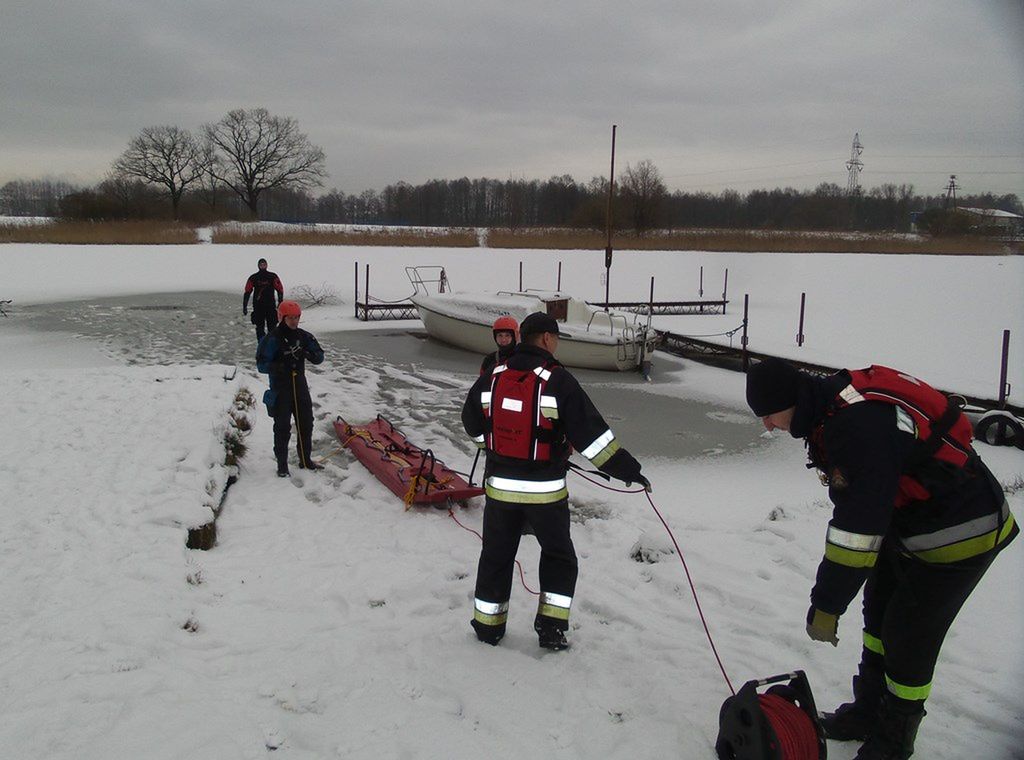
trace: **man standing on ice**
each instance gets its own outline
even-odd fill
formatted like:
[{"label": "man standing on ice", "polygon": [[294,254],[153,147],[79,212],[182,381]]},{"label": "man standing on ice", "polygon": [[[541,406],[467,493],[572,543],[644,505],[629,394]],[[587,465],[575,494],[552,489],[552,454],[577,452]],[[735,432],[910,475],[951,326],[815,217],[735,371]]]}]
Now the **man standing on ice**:
[{"label": "man standing on ice", "polygon": [[879,366],[858,370],[844,370],[828,378],[813,377],[780,360],[769,358],[748,372],[746,393],[749,406],[769,430],[780,429],[806,441],[811,465],[818,469],[834,506],[806,620],[806,630],[811,639],[837,644],[838,621],[865,581],[863,608],[863,646],[858,675],[853,677],[854,700],[823,716],[822,724],[828,739],[863,741],[855,760],[904,760],[911,757],[942,642],[956,615],[994,559],[1019,531],[999,485],[971,445],[971,422],[944,395],[910,375]]},{"label": "man standing on ice", "polygon": [[566,477],[571,445],[605,473],[629,483],[637,482],[651,489],[637,461],[619,443],[576,379],[554,357],[559,341],[558,322],[550,316],[539,312],[526,316],[520,327],[521,342],[507,360],[479,378],[468,393],[462,412],[463,428],[486,452],[483,539],[475,590],[473,627],[479,640],[495,646],[505,634],[515,559],[524,526],[529,524],[541,547],[539,573],[541,590],[534,626],[541,648],[560,650],[569,646],[565,636],[579,567],[571,538]]},{"label": "man standing on ice", "polygon": [[249,276],[245,285],[243,297],[243,315],[247,315],[250,296],[253,304],[251,320],[256,330],[257,341],[261,340],[267,332],[273,329],[277,323],[277,305],[284,300],[284,290],[280,279],[276,274],[268,270],[268,261],[261,257],[258,261],[258,271]]},{"label": "man standing on ice", "polygon": [[289,476],[288,447],[291,431],[291,419],[295,418],[299,467],[318,471],[324,467],[313,461],[311,452],[313,416],[312,403],[304,371],[306,359],[318,366],[324,359],[324,352],[315,337],[298,327],[301,315],[301,306],[295,301],[283,301],[278,308],[279,324],[260,341],[256,357],[258,370],[270,376],[269,389],[264,395],[264,401],[274,421],[274,452],[277,463],[277,473],[280,478]]}]

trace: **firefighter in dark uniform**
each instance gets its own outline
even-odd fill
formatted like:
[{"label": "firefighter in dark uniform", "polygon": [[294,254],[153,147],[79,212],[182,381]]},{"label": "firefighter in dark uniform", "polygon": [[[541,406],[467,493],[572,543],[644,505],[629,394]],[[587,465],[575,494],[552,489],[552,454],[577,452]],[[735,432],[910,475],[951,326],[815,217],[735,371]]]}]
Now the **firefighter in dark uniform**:
[{"label": "firefighter in dark uniform", "polygon": [[997,554],[1020,532],[999,485],[971,445],[971,425],[958,407],[938,391],[910,375],[876,365],[864,370],[844,370],[830,377],[813,377],[780,360],[769,359],[751,368],[747,378],[747,401],[768,430],[784,430],[807,443],[811,466],[818,469],[834,507],[805,625],[811,639],[837,644],[838,620],[864,583],[862,655],[858,674],[853,679],[854,700],[823,716],[822,725],[829,739],[863,741],[856,760],[902,760],[911,756],[942,642],[956,615]]},{"label": "firefighter in dark uniform", "polygon": [[277,463],[277,473],[280,478],[289,476],[288,457],[288,446],[291,433],[291,420],[294,415],[296,425],[296,438],[299,467],[318,471],[324,467],[312,461],[311,454],[313,415],[311,398],[304,371],[306,359],[317,366],[324,360],[324,352],[316,339],[308,332],[297,327],[302,313],[300,305],[293,301],[283,301],[278,308],[280,323],[260,341],[257,351],[257,366],[259,371],[270,375],[269,389],[263,396],[269,413],[274,419],[274,452]]},{"label": "firefighter in dark uniform", "polygon": [[247,315],[250,297],[252,297],[252,312],[251,321],[255,325],[257,341],[261,341],[265,334],[274,328],[277,323],[277,307],[279,303],[284,301],[284,289],[279,277],[274,273],[268,270],[268,261],[261,257],[258,261],[258,271],[249,276],[245,285],[243,297],[243,315]]},{"label": "firefighter in dark uniform", "polygon": [[483,544],[478,567],[472,625],[479,640],[496,646],[505,633],[515,558],[524,527],[529,526],[540,544],[539,574],[541,591],[534,627],[541,647],[558,650],[568,646],[565,636],[579,567],[571,538],[566,477],[571,446],[604,472],[628,483],[636,482],[651,488],[636,459],[622,447],[576,379],[554,358],[559,338],[557,320],[540,312],[529,315],[520,325],[521,342],[509,359],[478,379],[468,393],[461,416],[465,430],[487,452],[484,479],[486,498],[483,523]]},{"label": "firefighter in dark uniform", "polygon": [[505,315],[497,318],[493,324],[492,331],[497,350],[485,355],[481,363],[480,375],[489,374],[497,364],[505,362],[516,348],[519,325],[513,317]]}]

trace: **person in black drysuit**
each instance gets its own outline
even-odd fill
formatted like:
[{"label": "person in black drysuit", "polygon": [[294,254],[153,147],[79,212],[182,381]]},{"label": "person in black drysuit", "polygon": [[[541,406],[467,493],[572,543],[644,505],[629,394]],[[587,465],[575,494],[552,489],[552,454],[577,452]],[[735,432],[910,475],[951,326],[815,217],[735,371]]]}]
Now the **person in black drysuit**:
[{"label": "person in black drysuit", "polygon": [[306,359],[318,366],[324,359],[324,352],[315,337],[298,327],[301,311],[299,304],[293,301],[283,301],[279,308],[280,323],[259,342],[256,359],[258,370],[269,375],[269,389],[264,396],[264,402],[274,420],[274,453],[277,463],[277,473],[280,478],[289,476],[288,453],[292,416],[296,419],[297,433],[296,438],[299,467],[318,471],[324,467],[313,461],[311,455],[313,418],[312,403],[304,370]]},{"label": "person in black drysuit", "polygon": [[518,325],[515,319],[506,315],[496,319],[492,327],[492,333],[497,349],[485,355],[482,360],[480,370],[481,375],[488,374],[493,370],[496,364],[506,362],[515,349],[517,342]]},{"label": "person in black drysuit", "polygon": [[853,678],[854,701],[822,715],[822,726],[828,739],[863,742],[855,760],[904,760],[912,755],[939,652],[951,623],[996,556],[1020,532],[1000,486],[972,447],[970,423],[957,406],[936,390],[907,374],[883,367],[841,371],[830,377],[811,376],[780,360],[770,358],[749,369],[746,401],[768,430],[782,429],[806,441],[812,466],[818,469],[834,506],[805,624],[809,638],[837,645],[838,620],[863,585],[863,645],[858,675]]},{"label": "person in black drysuit", "polygon": [[258,271],[249,276],[245,285],[243,297],[243,315],[247,315],[250,297],[252,297],[252,312],[251,321],[255,326],[257,341],[261,340],[267,332],[273,329],[277,323],[277,308],[279,303],[284,301],[284,290],[280,279],[276,274],[268,270],[268,261],[261,257],[258,261]]},{"label": "person in black drysuit", "polygon": [[[572,446],[603,472],[629,483],[639,483],[649,490],[651,485],[641,473],[641,465],[618,441],[578,381],[553,357],[560,339],[556,319],[539,312],[525,318],[520,328],[521,342],[505,364],[478,378],[467,395],[462,412],[463,429],[486,451],[483,539],[476,582],[472,626],[479,640],[495,646],[505,634],[515,559],[525,524],[530,526],[541,547],[539,574],[541,590],[534,626],[540,647],[559,651],[569,646],[565,637],[579,567],[571,538],[566,475]],[[525,388],[534,400],[521,403],[515,396],[517,384]],[[518,456],[507,453],[520,448],[536,453]]]}]

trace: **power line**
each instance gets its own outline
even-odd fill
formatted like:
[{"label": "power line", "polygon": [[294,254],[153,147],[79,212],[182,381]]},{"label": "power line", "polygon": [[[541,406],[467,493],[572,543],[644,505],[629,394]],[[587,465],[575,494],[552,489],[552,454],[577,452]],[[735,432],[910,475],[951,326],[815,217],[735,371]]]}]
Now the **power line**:
[{"label": "power line", "polygon": [[[995,175],[1019,175],[1024,174],[1024,170],[1018,171],[1007,171],[997,170],[990,171],[980,170],[978,171],[959,171],[958,175],[978,175],[982,176]],[[906,174],[910,175],[939,174],[945,175],[949,172],[940,170],[909,170],[887,169],[880,173],[892,174]]]},{"label": "power line", "polygon": [[876,158],[897,159],[971,159],[1004,158],[1013,158],[1024,159],[1024,154],[952,154],[950,155],[880,155]]},{"label": "power line", "polygon": [[794,166],[806,165],[824,163],[832,163],[842,158],[833,157],[803,161],[769,165],[763,165],[730,169],[718,170],[703,172],[698,172],[670,175],[663,177],[666,179],[672,179],[683,177],[705,176],[747,171],[752,171],[764,169],[782,168]]}]

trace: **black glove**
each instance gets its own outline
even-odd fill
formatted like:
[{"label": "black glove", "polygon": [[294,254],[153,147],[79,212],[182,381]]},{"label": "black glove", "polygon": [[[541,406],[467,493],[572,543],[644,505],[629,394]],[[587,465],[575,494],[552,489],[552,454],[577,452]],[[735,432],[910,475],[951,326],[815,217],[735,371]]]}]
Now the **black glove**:
[{"label": "black glove", "polygon": [[[649,480],[642,474],[638,473],[635,477],[635,481],[643,487],[645,491],[649,493],[652,492],[652,486]],[[631,487],[634,481],[626,481],[626,486]]]}]

